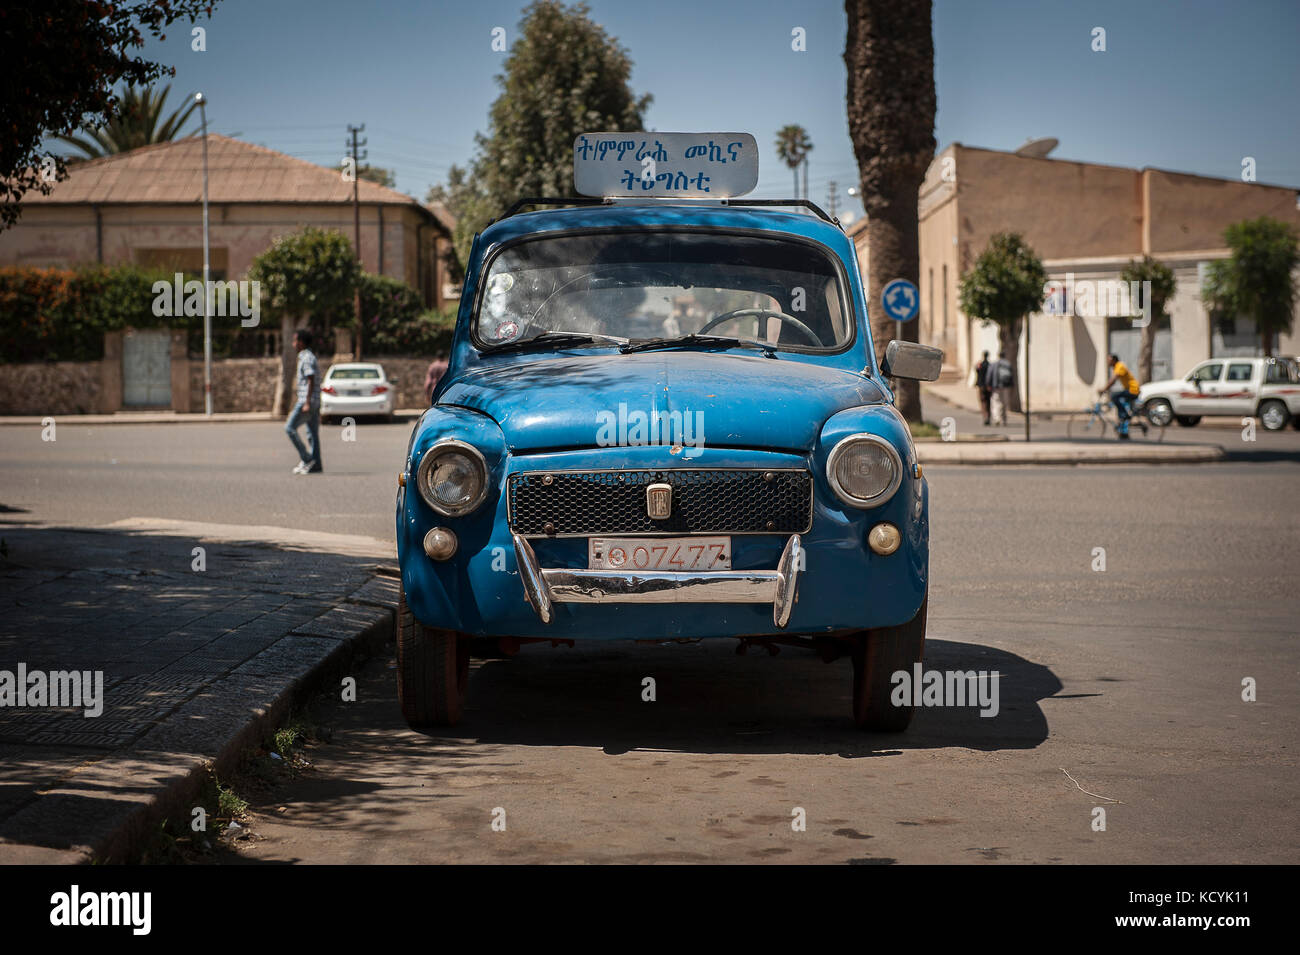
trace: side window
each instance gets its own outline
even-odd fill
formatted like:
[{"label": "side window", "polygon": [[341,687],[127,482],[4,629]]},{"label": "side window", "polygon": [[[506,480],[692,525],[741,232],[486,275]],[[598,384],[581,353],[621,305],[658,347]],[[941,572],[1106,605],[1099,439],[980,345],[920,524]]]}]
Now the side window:
[{"label": "side window", "polygon": [[1217,362],[1215,363],[1208,363],[1198,367],[1188,376],[1188,380],[1198,381],[1203,382],[1216,381],[1220,378],[1223,367],[1223,363]]},{"label": "side window", "polygon": [[1277,384],[1292,383],[1292,378],[1289,367],[1283,360],[1267,362],[1266,368],[1265,382],[1269,384]]},{"label": "side window", "polygon": [[1228,365],[1228,370],[1226,380],[1236,382],[1246,382],[1252,379],[1254,365],[1250,363],[1233,363]]}]

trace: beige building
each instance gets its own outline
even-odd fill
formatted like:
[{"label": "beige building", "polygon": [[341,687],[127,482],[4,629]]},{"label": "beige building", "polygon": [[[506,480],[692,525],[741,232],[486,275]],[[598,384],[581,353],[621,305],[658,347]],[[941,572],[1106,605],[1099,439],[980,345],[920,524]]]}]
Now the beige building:
[{"label": "beige building", "polygon": [[[0,266],[62,267],[88,263],[150,265],[202,273],[202,139],[192,137],[73,165],[67,180],[56,184],[48,197],[32,191],[24,197],[22,217],[13,228],[0,233]],[[243,279],[255,257],[269,247],[275,238],[308,225],[339,230],[351,239],[354,235],[353,186],[337,171],[221,135],[208,134],[210,265],[214,280]],[[454,222],[442,207],[429,207],[402,193],[362,180],[358,185],[361,224],[360,253],[364,270],[403,280],[418,291],[431,308],[445,304],[446,262]]]},{"label": "beige building", "polygon": [[[1206,264],[1229,255],[1221,237],[1228,224],[1267,215],[1300,227],[1298,190],[1149,169],[1136,169],[1029,156],[952,144],[941,152],[930,166],[918,196],[920,223],[920,341],[944,348],[947,379],[964,379],[984,348],[997,354],[997,330],[961,313],[957,285],[996,232],[1018,231],[1043,261],[1051,281],[1102,290],[1098,283],[1116,281],[1127,262],[1148,254],[1170,266],[1178,280],[1167,329],[1157,330],[1153,378],[1182,375],[1199,359],[1223,355],[1258,353],[1259,337],[1250,321],[1210,316],[1199,297]],[[1076,315],[1037,313],[1031,316],[1031,407],[1043,410],[1083,406],[1107,380],[1105,357],[1112,350],[1136,368],[1141,333],[1131,317],[1113,314],[1095,299],[1090,308],[1076,296]],[[1300,354],[1300,324],[1278,342],[1282,354]],[[865,220],[851,228],[866,274]],[[1025,355],[1022,337],[1020,373],[1023,382]]]}]

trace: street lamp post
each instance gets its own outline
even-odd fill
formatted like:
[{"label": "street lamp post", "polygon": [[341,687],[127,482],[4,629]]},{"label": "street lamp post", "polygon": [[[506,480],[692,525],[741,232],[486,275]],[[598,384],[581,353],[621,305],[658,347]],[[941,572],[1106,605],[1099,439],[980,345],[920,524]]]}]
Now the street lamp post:
[{"label": "street lamp post", "polygon": [[202,210],[203,236],[203,307],[204,329],[204,393],[205,415],[209,416],[213,415],[212,385],[212,352],[211,319],[209,299],[210,277],[209,207],[208,202],[208,160],[205,97],[200,91],[195,98],[200,109],[202,134],[203,189]]}]

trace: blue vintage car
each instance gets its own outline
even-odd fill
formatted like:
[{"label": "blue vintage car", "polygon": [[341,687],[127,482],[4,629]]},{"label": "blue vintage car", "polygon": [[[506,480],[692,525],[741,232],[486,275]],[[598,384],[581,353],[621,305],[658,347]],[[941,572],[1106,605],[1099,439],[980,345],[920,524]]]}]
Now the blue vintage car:
[{"label": "blue vintage car", "polygon": [[402,589],[397,647],[399,695],[404,716],[414,726],[454,724],[465,703],[471,638],[497,638],[508,652],[527,641],[733,639],[763,646],[794,644],[854,661],[854,722],[873,730],[903,730],[912,708],[891,705],[891,674],[921,661],[926,627],[928,563],[927,488],[907,426],[895,408],[887,376],[933,380],[943,355],[934,348],[893,341],[878,368],[854,246],[838,225],[809,203],[595,199],[571,207],[510,214],[483,230],[472,246],[448,370],[411,435],[397,495],[397,537]]}]

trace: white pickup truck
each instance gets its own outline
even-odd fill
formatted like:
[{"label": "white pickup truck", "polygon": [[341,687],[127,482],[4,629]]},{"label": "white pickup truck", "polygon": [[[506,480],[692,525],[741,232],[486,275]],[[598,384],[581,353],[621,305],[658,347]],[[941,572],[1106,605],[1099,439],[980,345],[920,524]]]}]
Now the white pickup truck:
[{"label": "white pickup truck", "polygon": [[1300,431],[1300,372],[1295,361],[1289,358],[1216,358],[1200,362],[1185,378],[1151,382],[1141,387],[1137,406],[1154,425],[1165,426],[1174,421],[1183,426],[1194,426],[1205,416],[1258,417],[1264,428],[1273,431],[1283,429],[1289,422]]}]

